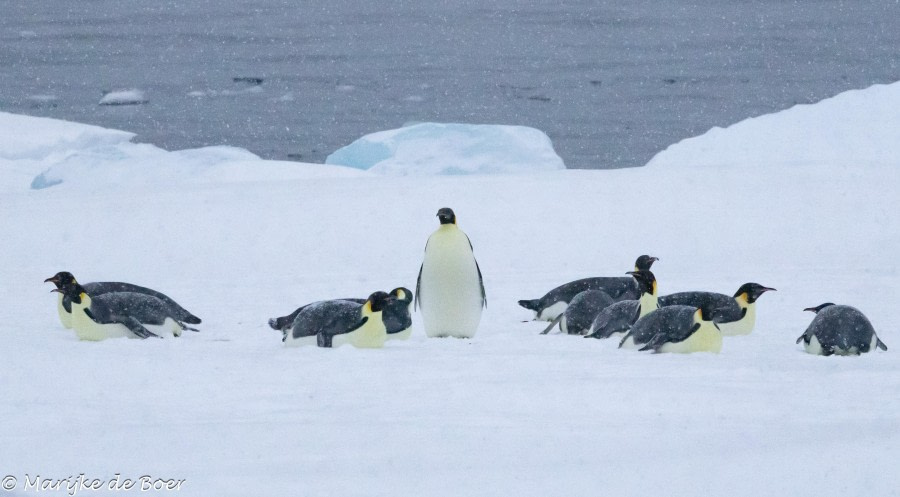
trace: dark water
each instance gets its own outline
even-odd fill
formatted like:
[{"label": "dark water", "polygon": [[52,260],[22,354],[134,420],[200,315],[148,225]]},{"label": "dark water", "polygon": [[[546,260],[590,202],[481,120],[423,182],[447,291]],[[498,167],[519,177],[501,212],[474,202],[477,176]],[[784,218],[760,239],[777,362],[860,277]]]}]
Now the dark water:
[{"label": "dark water", "polygon": [[[327,154],[364,134],[416,121],[517,124],[545,130],[569,168],[637,167],[671,143],[742,119],[825,98],[846,90],[900,80],[900,3],[896,1],[859,1],[708,0],[688,2],[658,0],[537,2],[523,1],[366,2],[342,0],[276,1],[135,1],[111,0],[52,2],[0,0],[0,110],[73,120],[137,132],[140,140],[171,149],[223,144],[244,147],[264,157],[321,162]],[[150,103],[137,106],[98,106],[103,91],[122,88],[143,89]],[[233,80],[242,77],[263,78],[262,85]]]}]

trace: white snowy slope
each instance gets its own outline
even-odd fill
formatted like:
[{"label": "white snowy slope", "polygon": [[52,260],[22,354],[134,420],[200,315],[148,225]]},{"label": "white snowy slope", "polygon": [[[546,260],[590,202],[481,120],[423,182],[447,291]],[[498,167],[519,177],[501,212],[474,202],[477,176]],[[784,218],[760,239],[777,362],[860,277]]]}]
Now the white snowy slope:
[{"label": "white snowy slope", "polygon": [[[609,171],[559,171],[518,175],[384,176],[321,165],[272,164],[231,149],[239,160],[222,160],[222,149],[174,152],[128,143],[129,134],[50,120],[26,127],[18,117],[0,113],[0,211],[4,241],[0,263],[0,420],[0,475],[15,475],[19,483],[12,495],[25,496],[24,476],[155,477],[185,479],[180,496],[293,495],[670,495],[897,496],[896,468],[900,447],[900,329],[897,325],[900,145],[888,131],[900,129],[900,113],[883,113],[871,121],[846,114],[859,106],[899,108],[900,84],[869,89],[739,124],[673,146],[645,168]],[[779,289],[760,298],[755,332],[726,340],[721,354],[657,355],[618,350],[613,342],[537,333],[543,328],[515,300],[538,297],[557,284],[588,275],[624,275],[643,252],[661,258],[654,268],[662,293],[699,289],[730,293],[749,280]],[[425,339],[418,314],[412,339],[377,349],[287,349],[265,322],[309,301],[414,286],[426,238],[437,227],[436,210],[450,205],[470,238],[484,276],[488,305],[474,340]],[[55,294],[41,281],[63,269],[84,281],[122,280],[162,290],[204,320],[200,331],[177,339],[80,341],[58,323]],[[828,301],[853,305],[865,312],[890,350],[851,358],[810,356],[794,343],[813,317],[801,309]],[[803,128],[806,139],[779,146],[755,129],[758,124],[775,138]],[[63,183],[37,190],[30,188],[33,177],[48,169]],[[808,149],[828,145],[828,157]]]},{"label": "white snowy slope", "polygon": [[172,191],[180,184],[190,189],[188,185],[199,183],[236,183],[297,180],[318,177],[355,177],[365,174],[354,169],[336,166],[331,168],[283,161],[264,161],[244,149],[222,146],[168,152],[152,145],[131,143],[133,133],[62,121],[0,112],[0,189],[0,193],[21,191],[30,188],[39,190],[52,187],[65,190],[76,188],[84,195],[124,188],[147,189],[150,184]]}]

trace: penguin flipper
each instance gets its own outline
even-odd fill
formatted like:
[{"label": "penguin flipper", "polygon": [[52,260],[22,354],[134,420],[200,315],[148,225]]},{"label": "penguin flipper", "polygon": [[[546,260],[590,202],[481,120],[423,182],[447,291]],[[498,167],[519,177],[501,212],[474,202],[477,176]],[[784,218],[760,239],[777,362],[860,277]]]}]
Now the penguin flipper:
[{"label": "penguin flipper", "polygon": [[349,329],[341,334],[344,334],[353,332],[357,330],[366,324],[369,319],[368,315],[364,317],[357,323]]},{"label": "penguin flipper", "polygon": [[642,347],[637,350],[642,351],[646,351],[651,350],[656,351],[658,347],[664,343],[664,339],[662,334],[656,334]]},{"label": "penguin flipper", "polygon": [[[478,276],[481,293],[482,299],[482,304],[483,308],[487,308],[486,294],[483,282],[483,277],[476,259],[475,263]],[[471,247],[471,241],[470,244]]]},{"label": "penguin flipper", "polygon": [[419,309],[420,306],[419,302],[421,298],[421,285],[422,275],[424,263],[420,266],[420,270],[417,279],[416,289],[414,299],[415,303],[414,304],[414,309]]},{"label": "penguin flipper", "polygon": [[328,333],[320,331],[317,335],[317,345],[320,347],[329,348],[333,348],[333,336],[351,333],[357,330],[363,326],[368,322],[369,318],[367,315],[346,330],[336,333]]},{"label": "penguin flipper", "polygon": [[795,343],[798,344],[802,341],[803,341],[806,335],[805,333],[798,337]]},{"label": "penguin flipper", "polygon": [[126,317],[119,322],[127,327],[130,331],[140,338],[145,339],[151,337],[160,337],[146,328],[136,319],[132,317]]},{"label": "penguin flipper", "polygon": [[888,349],[884,343],[876,336],[876,348],[879,348],[884,351],[887,351]]},{"label": "penguin flipper", "polygon": [[98,322],[93,313],[88,308],[84,308],[83,311],[92,321],[97,322]]},{"label": "penguin flipper", "polygon": [[562,319],[564,317],[564,313],[560,313],[554,320],[550,322],[550,323],[540,334],[544,335],[549,333]]},{"label": "penguin flipper", "polygon": [[630,329],[622,338],[619,343],[618,348],[622,348],[622,347],[626,340],[630,337],[632,337],[633,332]]}]

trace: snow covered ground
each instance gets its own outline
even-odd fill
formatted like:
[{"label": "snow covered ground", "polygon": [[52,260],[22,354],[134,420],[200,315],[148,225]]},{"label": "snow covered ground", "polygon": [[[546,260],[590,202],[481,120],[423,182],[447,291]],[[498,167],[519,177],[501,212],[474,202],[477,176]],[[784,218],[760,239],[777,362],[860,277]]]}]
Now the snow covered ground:
[{"label": "snow covered ground", "polygon": [[[161,478],[184,479],[180,495],[785,495],[898,495],[897,462],[900,451],[900,332],[897,325],[900,155],[900,106],[900,84],[872,88],[751,120],[674,145],[643,168],[480,176],[390,176],[338,167],[265,162],[243,151],[220,147],[176,152],[128,143],[129,133],[0,113],[0,208],[4,238],[0,269],[0,365],[0,475],[18,497],[37,492],[24,488],[27,478]],[[746,337],[727,338],[721,354],[656,355],[617,350],[614,343],[559,335],[543,336],[516,299],[538,297],[557,284],[588,275],[622,275],[642,252],[661,258],[654,268],[662,293],[700,288],[729,293],[748,280],[779,289],[760,298],[756,331]],[[286,349],[265,321],[312,300],[414,286],[425,240],[436,227],[435,211],[453,206],[483,270],[489,305],[473,340],[425,339],[418,314],[412,339],[378,349]],[[203,319],[202,331],[177,339],[80,342],[58,323],[51,286],[41,281],[63,269],[84,281],[123,280],[164,291]],[[853,358],[809,356],[795,342],[813,316],[800,310],[827,301],[855,305],[868,315],[890,351]]]}]

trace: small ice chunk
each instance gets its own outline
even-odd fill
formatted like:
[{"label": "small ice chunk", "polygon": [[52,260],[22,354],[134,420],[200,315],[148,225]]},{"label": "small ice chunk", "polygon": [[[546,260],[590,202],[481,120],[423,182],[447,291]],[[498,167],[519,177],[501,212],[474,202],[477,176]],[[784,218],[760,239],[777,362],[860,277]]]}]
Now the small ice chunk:
[{"label": "small ice chunk", "polygon": [[122,105],[138,105],[147,103],[148,101],[143,91],[136,89],[127,89],[125,90],[116,90],[105,93],[99,102],[99,105],[107,105],[111,106]]}]

